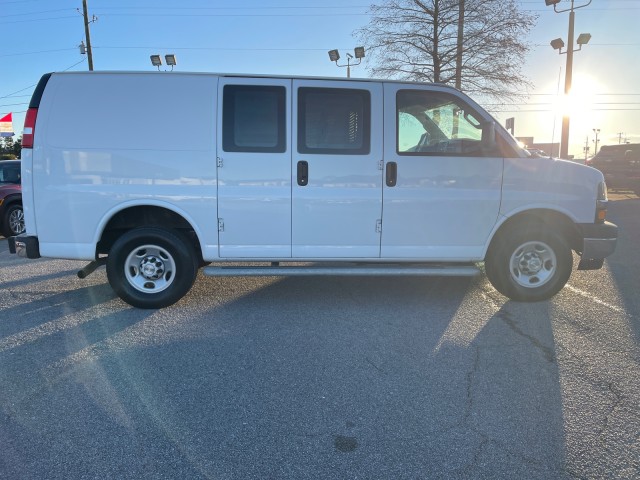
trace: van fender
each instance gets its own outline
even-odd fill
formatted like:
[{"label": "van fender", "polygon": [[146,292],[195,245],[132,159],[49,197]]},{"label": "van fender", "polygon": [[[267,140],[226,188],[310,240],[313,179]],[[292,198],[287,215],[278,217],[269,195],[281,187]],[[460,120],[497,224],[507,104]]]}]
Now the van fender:
[{"label": "van fender", "polygon": [[531,216],[544,221],[546,217],[553,216],[554,220],[560,217],[565,217],[566,221],[574,225],[578,222],[574,215],[567,209],[560,207],[556,204],[537,203],[516,208],[506,213],[501,211],[493,228],[488,237],[483,249],[483,258],[485,257],[494,239],[503,226],[508,222],[513,221],[519,218],[524,218]]},{"label": "van fender", "polygon": [[93,244],[97,246],[104,233],[107,225],[117,214],[127,209],[135,207],[156,207],[168,210],[180,216],[189,224],[196,234],[200,246],[200,250],[204,253],[202,243],[203,233],[201,229],[189,213],[172,203],[153,199],[146,199],[143,201],[139,200],[127,201],[119,204],[111,208],[103,215],[98,224],[93,239]]}]

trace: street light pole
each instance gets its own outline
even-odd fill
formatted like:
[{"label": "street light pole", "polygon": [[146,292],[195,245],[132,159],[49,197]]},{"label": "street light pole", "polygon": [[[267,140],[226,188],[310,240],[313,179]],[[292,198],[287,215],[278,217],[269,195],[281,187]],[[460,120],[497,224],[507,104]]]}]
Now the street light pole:
[{"label": "street light pole", "polygon": [[593,131],[595,135],[595,140],[594,155],[597,154],[598,148],[598,138],[600,131],[600,129],[595,129],[594,127]]},{"label": "street light pole", "polygon": [[[588,43],[591,36],[590,34],[581,34],[578,38],[577,42],[580,47],[576,50],[573,49],[574,42],[575,9],[582,8],[588,6],[592,0],[588,0],[588,3],[577,7],[574,6],[574,0],[571,0],[571,7],[563,10],[558,10],[557,6],[562,0],[545,0],[545,4],[549,6],[553,5],[555,13],[560,13],[569,11],[569,27],[566,52],[562,52],[562,48],[565,43],[560,39],[556,39],[551,42],[553,48],[559,50],[559,54],[566,53],[567,55],[565,77],[565,88],[564,92],[566,98],[570,94],[572,83],[573,55],[574,51],[580,50],[584,44]],[[568,158],[569,137],[570,123],[570,112],[565,112],[563,116],[562,127],[560,155],[561,158]]]},{"label": "street light pole", "polygon": [[[575,13],[573,9],[573,0],[569,17],[569,23],[568,40],[566,66],[565,77],[565,99],[570,94],[572,83],[573,53]],[[570,127],[570,113],[565,111],[562,123],[560,158],[568,158],[569,135]]]},{"label": "street light pole", "polygon": [[[330,61],[334,62],[339,67],[347,67],[347,78],[350,78],[351,62],[354,56],[347,52],[347,65],[341,65],[337,63],[340,58],[339,50],[335,49],[328,52]],[[352,64],[355,66],[359,65],[365,56],[365,52],[364,47],[356,47],[354,50],[355,57],[357,61],[357,63]]]}]

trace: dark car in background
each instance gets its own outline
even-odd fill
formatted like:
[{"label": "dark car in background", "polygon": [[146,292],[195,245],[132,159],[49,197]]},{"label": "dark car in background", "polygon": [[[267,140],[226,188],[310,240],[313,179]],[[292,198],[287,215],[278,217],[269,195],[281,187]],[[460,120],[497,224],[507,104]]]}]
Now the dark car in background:
[{"label": "dark car in background", "polygon": [[0,162],[0,233],[6,237],[17,235],[24,232],[25,226],[22,202],[21,185],[21,165],[19,160],[5,160]]},{"label": "dark car in background", "polygon": [[631,190],[640,196],[640,144],[621,144],[613,145],[603,146],[597,154],[586,162],[587,164],[601,171],[604,175],[608,189],[625,190]]}]

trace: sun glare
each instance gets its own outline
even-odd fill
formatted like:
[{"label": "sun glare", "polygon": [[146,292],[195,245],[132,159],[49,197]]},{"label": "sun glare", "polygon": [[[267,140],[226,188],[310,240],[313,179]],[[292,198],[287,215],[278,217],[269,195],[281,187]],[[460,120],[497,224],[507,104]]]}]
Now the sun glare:
[{"label": "sun glare", "polygon": [[602,91],[599,83],[591,75],[585,75],[580,74],[573,76],[571,92],[567,95],[559,95],[554,103],[554,112],[559,115],[582,116],[590,115],[593,111],[596,100],[597,93]]}]

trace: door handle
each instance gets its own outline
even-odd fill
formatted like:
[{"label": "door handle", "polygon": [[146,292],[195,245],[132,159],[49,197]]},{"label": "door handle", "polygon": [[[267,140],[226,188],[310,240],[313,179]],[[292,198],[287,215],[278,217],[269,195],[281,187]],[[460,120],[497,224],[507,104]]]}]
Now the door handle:
[{"label": "door handle", "polygon": [[299,161],[297,164],[297,182],[299,186],[306,186],[308,183],[308,175],[309,171],[308,166],[308,161]]},{"label": "door handle", "polygon": [[395,187],[397,183],[397,162],[388,162],[386,165],[386,185],[389,187]]}]

